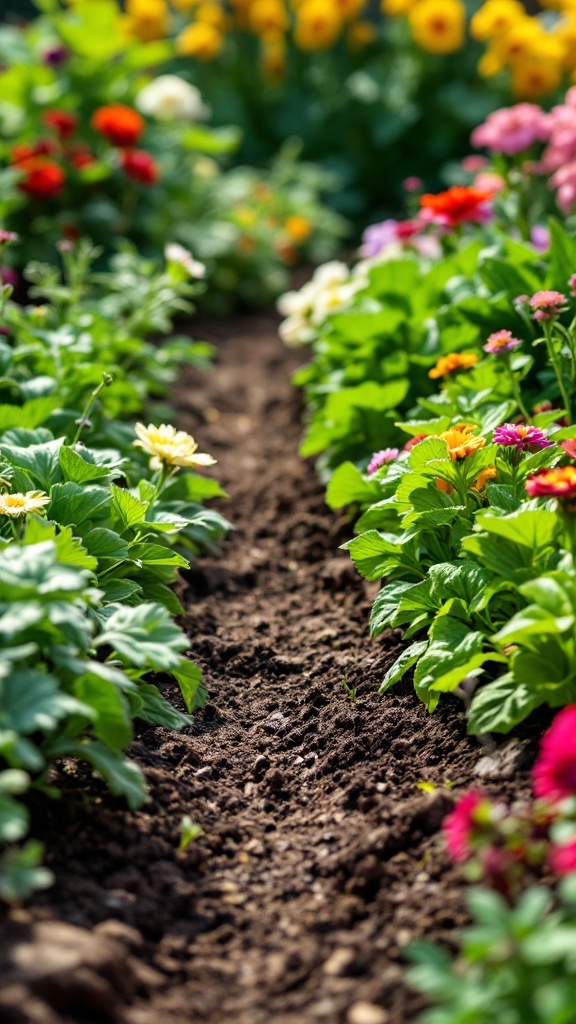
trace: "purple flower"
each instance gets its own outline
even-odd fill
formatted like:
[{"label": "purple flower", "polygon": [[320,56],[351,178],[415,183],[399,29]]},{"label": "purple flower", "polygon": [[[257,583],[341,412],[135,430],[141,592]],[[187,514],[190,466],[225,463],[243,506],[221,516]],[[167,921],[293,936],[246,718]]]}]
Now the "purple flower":
[{"label": "purple flower", "polygon": [[562,310],[566,306],[568,299],[562,294],[553,290],[545,290],[534,293],[528,302],[533,313],[533,319],[541,321],[547,321],[557,317]]},{"label": "purple flower", "polygon": [[531,229],[530,236],[531,243],[538,253],[546,252],[550,247],[550,232],[547,227],[540,225],[536,225]]},{"label": "purple flower", "polygon": [[503,329],[490,335],[482,349],[490,354],[498,355],[504,352],[509,352],[514,350],[523,344],[520,339],[513,337],[511,331]]},{"label": "purple flower", "polygon": [[5,266],[0,266],[0,284],[9,285],[14,288],[18,287],[21,281],[20,275],[13,268],[3,265]]},{"label": "purple flower", "polygon": [[399,454],[399,450],[396,448],[387,448],[374,453],[371,458],[367,468],[367,473],[372,476],[383,465],[396,459]]},{"label": "purple flower", "polygon": [[512,424],[504,424],[494,430],[493,442],[501,446],[510,447],[514,447],[519,451],[526,451],[534,452],[547,447],[552,446],[553,442],[549,441],[543,431],[534,426],[527,426]]},{"label": "purple flower", "polygon": [[68,60],[69,56],[69,51],[62,45],[56,44],[47,48],[42,54],[42,60],[47,65],[54,68],[58,68]]}]

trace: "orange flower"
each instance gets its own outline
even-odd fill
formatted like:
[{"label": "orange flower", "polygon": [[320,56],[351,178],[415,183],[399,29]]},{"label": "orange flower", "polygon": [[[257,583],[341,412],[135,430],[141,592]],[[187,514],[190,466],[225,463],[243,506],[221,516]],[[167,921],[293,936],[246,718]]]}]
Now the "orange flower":
[{"label": "orange flower", "polygon": [[309,219],[300,215],[291,215],[287,217],[284,225],[286,233],[295,244],[300,244],[306,241],[310,236],[312,232],[312,226]]},{"label": "orange flower", "polygon": [[482,492],[490,481],[496,478],[497,474],[497,470],[494,466],[490,466],[482,470],[472,487],[474,491]]},{"label": "orange flower", "polygon": [[62,192],[65,182],[65,173],[59,165],[43,156],[36,156],[20,162],[17,167],[25,172],[25,176],[18,186],[20,190],[35,198],[41,199],[51,199],[56,197]]},{"label": "orange flower", "polygon": [[474,353],[451,353],[439,358],[433,369],[429,371],[429,378],[436,379],[457,371],[471,368],[479,360],[479,356]]},{"label": "orange flower", "polygon": [[485,439],[480,436],[472,436],[472,433],[476,428],[474,424],[459,424],[458,426],[450,428],[439,435],[440,438],[446,441],[451,459],[454,461],[467,457],[485,446]]},{"label": "orange flower", "polygon": [[465,222],[485,223],[491,219],[490,201],[493,197],[493,191],[488,191],[466,186],[453,186],[446,191],[436,194],[425,194],[420,197],[420,204],[423,212],[421,218],[443,226],[453,227]]},{"label": "orange flower", "polygon": [[134,146],[144,131],[145,123],[142,117],[133,109],[122,104],[114,104],[98,108],[92,117],[91,124],[94,130],[105,137],[113,146],[124,147]]}]

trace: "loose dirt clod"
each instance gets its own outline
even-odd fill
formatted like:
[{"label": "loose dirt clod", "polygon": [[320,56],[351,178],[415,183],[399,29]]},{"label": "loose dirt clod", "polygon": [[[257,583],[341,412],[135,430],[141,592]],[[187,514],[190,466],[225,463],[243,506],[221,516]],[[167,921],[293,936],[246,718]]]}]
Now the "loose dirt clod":
[{"label": "loose dirt clod", "polygon": [[[422,1004],[402,983],[403,946],[410,937],[445,937],[463,920],[460,875],[451,868],[436,833],[452,799],[443,789],[427,798],[416,789],[419,782],[468,784],[481,754],[474,740],[466,739],[459,704],[447,702],[431,717],[407,685],[382,698],[376,691],[401,642],[396,631],[369,642],[366,625],[373,588],[357,577],[337,546],[351,534],[351,525],[328,510],[313,467],[299,460],[300,407],[288,378],[301,359],[278,342],[272,317],[255,316],[200,332],[218,345],[219,366],[210,374],[184,369],[176,396],[178,419],[219,460],[218,475],[232,497],[226,511],[236,527],[221,558],[203,559],[186,574],[181,591],[192,656],[203,666],[210,702],[189,733],[177,734],[143,724],[132,750],[147,774],[152,800],[134,815],[111,797],[87,769],[67,763],[59,775],[66,799],[34,813],[32,834],[43,840],[58,883],[31,904],[30,960],[34,959],[35,926],[47,918],[88,931],[98,925],[96,940],[119,948],[121,980],[91,961],[90,968],[113,993],[106,1011],[122,1024],[406,1024]],[[89,1008],[66,1010],[65,991],[37,993],[14,953],[13,918],[8,914],[0,928],[0,969],[4,983],[28,994],[30,1016],[6,1018],[19,1024],[54,1024],[55,1012],[65,1024],[89,1024]],[[203,834],[183,852],[178,849],[184,815],[200,825]]]}]

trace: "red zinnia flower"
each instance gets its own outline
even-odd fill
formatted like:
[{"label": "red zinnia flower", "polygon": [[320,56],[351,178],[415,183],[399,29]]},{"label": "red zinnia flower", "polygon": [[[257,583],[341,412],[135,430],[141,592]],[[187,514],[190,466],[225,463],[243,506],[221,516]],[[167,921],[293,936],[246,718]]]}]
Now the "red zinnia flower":
[{"label": "red zinnia flower", "polygon": [[145,126],[144,120],[136,111],[129,107],[121,104],[114,104],[98,108],[91,119],[91,124],[95,131],[107,138],[112,145],[120,147],[131,146],[135,144],[143,133]]},{"label": "red zinnia flower", "polygon": [[43,121],[48,127],[53,128],[62,141],[68,139],[74,132],[77,126],[78,118],[73,114],[67,111],[55,109],[46,111],[43,115]]},{"label": "red zinnia flower", "polygon": [[61,193],[65,180],[64,172],[59,165],[43,156],[36,156],[22,162],[19,166],[25,173],[25,177],[19,184],[20,190],[35,198],[42,199],[54,198]]},{"label": "red zinnia flower", "polygon": [[533,788],[536,796],[551,802],[556,802],[576,795],[576,705],[570,705],[562,710],[556,717],[551,726],[543,736],[540,747],[540,753],[533,770]]},{"label": "red zinnia flower", "polygon": [[49,155],[55,152],[57,148],[56,143],[51,139],[41,139],[31,145],[25,144],[18,144],[11,148],[10,153],[10,158],[13,165],[18,166],[31,158]]},{"label": "red zinnia flower", "polygon": [[121,164],[122,168],[129,177],[143,185],[150,186],[154,185],[158,179],[158,166],[150,154],[144,151],[132,150],[127,150],[122,153],[121,160]]},{"label": "red zinnia flower", "polygon": [[529,477],[526,481],[526,490],[530,497],[554,497],[560,500],[573,500],[576,496],[576,466],[568,465],[549,469],[545,469]]},{"label": "red zinnia flower", "polygon": [[92,152],[88,148],[81,144],[80,144],[69,147],[66,151],[66,155],[74,167],[79,170],[95,162],[96,158]]},{"label": "red zinnia flower", "polygon": [[493,196],[493,192],[466,186],[453,186],[446,191],[436,194],[426,194],[420,197],[423,219],[445,226],[452,227],[468,221],[480,223],[485,223],[491,218],[492,214],[489,203]]}]

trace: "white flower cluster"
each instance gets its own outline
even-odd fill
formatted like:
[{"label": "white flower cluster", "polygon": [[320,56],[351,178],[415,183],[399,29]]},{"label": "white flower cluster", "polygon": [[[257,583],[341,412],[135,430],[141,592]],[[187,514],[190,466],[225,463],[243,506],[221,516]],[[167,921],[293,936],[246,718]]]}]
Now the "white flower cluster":
[{"label": "white flower cluster", "polygon": [[317,268],[311,280],[298,291],[290,291],[281,296],[277,305],[278,310],[285,318],[280,325],[279,330],[280,335],[285,344],[295,347],[309,343],[316,337],[318,329],[329,315],[345,309],[351,302],[356,293],[367,285],[367,272],[370,266],[367,261],[361,261],[351,271],[344,262],[332,261]]},{"label": "white flower cluster", "polygon": [[164,251],[165,259],[170,263],[174,263],[182,267],[192,279],[203,279],[206,275],[206,265],[195,259],[190,251],[178,243],[171,242],[166,244]]},{"label": "white flower cluster", "polygon": [[139,93],[136,100],[136,105],[139,111],[147,116],[153,117],[160,121],[196,121],[204,119],[209,116],[210,111],[204,104],[198,89],[178,76],[169,74],[157,77],[144,87]]}]

